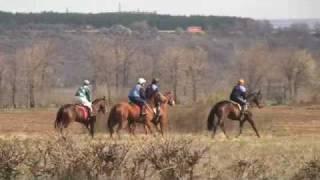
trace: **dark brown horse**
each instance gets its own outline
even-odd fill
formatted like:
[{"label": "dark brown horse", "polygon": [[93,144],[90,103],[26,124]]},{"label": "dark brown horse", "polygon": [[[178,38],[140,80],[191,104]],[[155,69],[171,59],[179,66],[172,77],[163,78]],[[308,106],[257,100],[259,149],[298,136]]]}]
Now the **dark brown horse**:
[{"label": "dark brown horse", "polygon": [[[110,112],[107,124],[107,128],[109,129],[110,137],[112,137],[114,133],[114,128],[116,125],[118,126],[116,132],[120,138],[120,133],[119,135],[120,130],[124,128],[128,128],[129,132],[134,135],[135,125],[136,123],[140,123],[144,124],[145,132],[147,133],[149,129],[152,135],[155,122],[154,123],[155,115],[155,104],[154,102],[155,98],[152,98],[148,100],[147,101],[146,116],[145,114],[144,118],[140,118],[140,108],[136,105],[131,103],[125,102],[120,103],[113,106]],[[165,127],[166,126],[165,122],[167,122],[167,114],[163,113],[163,115],[158,120],[163,122],[159,124],[161,125],[159,126]],[[171,98],[168,100],[165,96],[162,100],[168,103],[172,103]],[[167,105],[162,104],[162,106],[165,110]],[[169,98],[169,93],[168,96]]]},{"label": "dark brown horse", "polygon": [[60,130],[61,135],[62,134],[63,129],[68,127],[71,122],[78,122],[82,124],[88,129],[91,136],[93,137],[94,135],[94,126],[96,121],[96,117],[98,113],[102,113],[105,114],[106,112],[106,101],[105,97],[94,100],[92,103],[92,117],[88,119],[84,117],[84,114],[83,114],[81,105],[72,104],[68,104],[64,105],[58,110],[55,122],[55,128]]},{"label": "dark brown horse", "polygon": [[[237,104],[232,103],[234,102],[228,101],[221,101],[214,105],[215,106],[211,109],[207,122],[207,126],[209,131],[213,130],[213,132],[212,136],[214,137],[218,126],[221,128],[226,137],[228,137],[225,130],[224,123],[225,119],[229,119],[239,121],[240,125],[239,136],[241,135],[244,122],[248,121],[252,127],[258,137],[260,137],[260,136],[254,122],[252,113],[250,111],[246,111],[240,121],[240,110]],[[253,102],[255,104],[260,108],[262,108],[261,103],[262,95],[260,91],[258,92],[249,94],[247,98],[250,106]]]}]

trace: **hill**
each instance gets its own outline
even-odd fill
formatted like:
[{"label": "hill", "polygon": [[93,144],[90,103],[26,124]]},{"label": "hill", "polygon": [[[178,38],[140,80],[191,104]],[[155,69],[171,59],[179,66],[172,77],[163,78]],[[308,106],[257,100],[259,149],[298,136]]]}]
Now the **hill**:
[{"label": "hill", "polygon": [[135,22],[146,21],[151,27],[156,27],[160,30],[170,30],[175,29],[179,27],[183,28],[187,28],[189,26],[200,26],[206,29],[212,27],[224,29],[241,25],[241,26],[245,26],[249,23],[254,23],[255,21],[251,19],[245,18],[230,17],[216,16],[181,16],[161,15],[150,13],[136,13],[132,12],[124,13],[102,13],[94,14],[72,13],[57,13],[53,12],[31,13],[17,13],[1,12],[0,10],[0,25],[14,25],[37,24],[57,24],[80,25],[90,25],[97,28],[102,27],[110,27],[115,24],[121,24],[126,26],[130,25]]}]

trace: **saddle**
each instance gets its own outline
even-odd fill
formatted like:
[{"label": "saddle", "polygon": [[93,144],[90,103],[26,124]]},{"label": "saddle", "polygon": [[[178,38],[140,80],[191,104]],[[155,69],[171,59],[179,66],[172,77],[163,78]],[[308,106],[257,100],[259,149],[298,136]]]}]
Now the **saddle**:
[{"label": "saddle", "polygon": [[229,101],[229,102],[238,107],[241,112],[242,110],[242,108],[240,104],[234,101],[230,100]]},{"label": "saddle", "polygon": [[90,115],[90,109],[88,107],[81,104],[76,104],[76,105],[80,110],[85,120],[88,120]]}]

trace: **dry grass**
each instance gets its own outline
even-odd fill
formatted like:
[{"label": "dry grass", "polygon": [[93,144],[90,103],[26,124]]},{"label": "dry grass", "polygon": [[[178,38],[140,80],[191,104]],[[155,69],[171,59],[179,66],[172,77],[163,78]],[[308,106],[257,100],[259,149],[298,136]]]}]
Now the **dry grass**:
[{"label": "dry grass", "polygon": [[[251,129],[247,124],[242,137],[238,139],[234,138],[226,139],[221,133],[213,140],[205,129],[206,116],[211,106],[202,105],[196,108],[188,107],[177,107],[171,108],[170,123],[170,132],[165,138],[140,135],[132,138],[123,132],[121,140],[111,140],[105,132],[98,133],[92,141],[79,124],[74,123],[70,129],[66,141],[61,140],[53,130],[53,121],[56,109],[49,110],[45,109],[34,111],[10,111],[2,112],[0,119],[2,123],[0,130],[0,179],[127,179],[131,180],[150,179],[213,179],[217,180],[250,179],[291,179],[295,180],[306,179],[319,179],[320,175],[320,144],[318,128],[320,123],[317,119],[320,115],[319,107],[315,106],[301,107],[270,107],[254,111],[258,128],[263,138],[257,139]],[[228,121],[228,133],[233,135],[238,129],[238,122]],[[102,132],[105,123],[103,117],[98,123]]]},{"label": "dry grass", "polygon": [[102,134],[92,140],[85,136],[69,136],[66,142],[55,136],[43,136],[14,137],[4,136],[0,139],[1,168],[0,175],[3,179],[13,178],[40,179],[130,179],[134,180],[143,179],[240,179],[316,179],[320,178],[319,167],[320,143],[319,136],[289,137],[265,137],[260,139],[248,136],[237,139],[225,139],[222,135],[213,140],[208,135],[174,134],[169,135],[165,138],[158,137],[154,138],[141,135],[135,138],[127,136],[120,140],[112,140]]}]

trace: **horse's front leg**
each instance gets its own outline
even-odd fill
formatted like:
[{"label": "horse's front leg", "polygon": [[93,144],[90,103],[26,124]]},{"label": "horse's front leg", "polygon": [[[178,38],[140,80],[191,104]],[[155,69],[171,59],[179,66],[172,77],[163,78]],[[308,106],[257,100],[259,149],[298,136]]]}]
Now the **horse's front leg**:
[{"label": "horse's front leg", "polygon": [[237,137],[239,137],[242,133],[242,131],[245,120],[239,120],[239,133]]},{"label": "horse's front leg", "polygon": [[148,132],[148,127],[145,123],[144,125],[145,135],[148,135],[149,131]]},{"label": "horse's front leg", "polygon": [[254,130],[258,138],[259,137],[260,139],[260,134],[259,134],[254,122],[252,118],[252,114],[251,116],[249,115],[248,114],[247,119],[248,121]]},{"label": "horse's front leg", "polygon": [[130,134],[134,136],[135,136],[136,123],[132,122],[128,123],[128,129]]},{"label": "horse's front leg", "polygon": [[153,132],[152,128],[153,124],[150,120],[146,120],[145,122],[145,126],[144,124],[146,132],[148,128],[150,130],[150,134],[153,134]]}]

